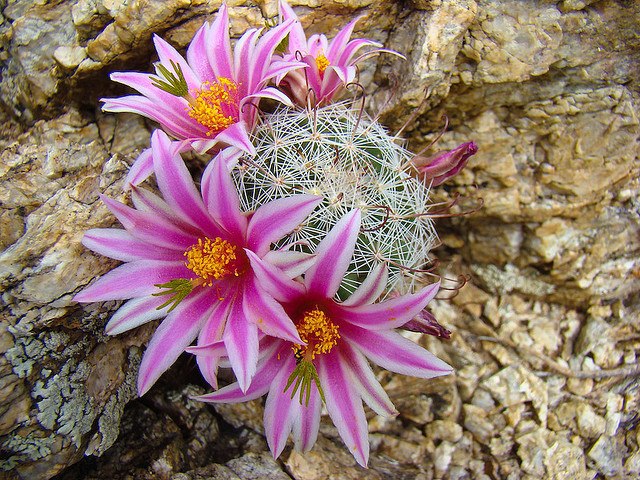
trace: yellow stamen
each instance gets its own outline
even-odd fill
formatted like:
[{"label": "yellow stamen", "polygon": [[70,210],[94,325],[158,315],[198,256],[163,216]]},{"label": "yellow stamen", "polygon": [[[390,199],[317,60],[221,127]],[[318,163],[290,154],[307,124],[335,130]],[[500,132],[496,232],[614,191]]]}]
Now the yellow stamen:
[{"label": "yellow stamen", "polygon": [[339,328],[324,312],[317,308],[305,312],[302,319],[296,324],[300,338],[308,345],[294,345],[293,348],[296,358],[301,359],[313,360],[315,355],[329,353],[336,344],[340,336],[338,332]]},{"label": "yellow stamen", "polygon": [[211,286],[214,279],[215,281],[229,275],[239,276],[242,272],[239,266],[237,251],[237,247],[229,242],[218,237],[213,240],[207,238],[198,240],[198,243],[189,248],[184,254],[187,259],[186,266],[202,279],[204,280],[203,285]]},{"label": "yellow stamen", "polygon": [[209,129],[207,133],[208,137],[214,135],[239,121],[238,98],[237,85],[234,81],[224,77],[219,77],[215,83],[205,82],[200,90],[195,91],[190,102],[188,114],[198,122]]},{"label": "yellow stamen", "polygon": [[316,65],[320,73],[323,73],[330,64],[329,60],[322,53],[315,58]]}]

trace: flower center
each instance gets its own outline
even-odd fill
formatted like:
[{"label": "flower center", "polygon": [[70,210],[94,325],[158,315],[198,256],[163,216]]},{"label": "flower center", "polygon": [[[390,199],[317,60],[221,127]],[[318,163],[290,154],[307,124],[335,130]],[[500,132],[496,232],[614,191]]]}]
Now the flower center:
[{"label": "flower center", "polygon": [[203,239],[198,239],[198,243],[189,248],[184,254],[187,259],[186,266],[204,281],[203,285],[211,286],[214,280],[218,280],[229,275],[240,276],[244,271],[242,258],[243,252],[239,253],[237,247],[229,242],[218,237],[213,240],[206,237]]},{"label": "flower center", "polygon": [[314,309],[306,311],[296,325],[299,333],[300,337],[307,345],[294,345],[293,350],[297,359],[313,360],[317,354],[322,354],[329,353],[336,344],[340,337],[338,325],[334,324],[326,314],[316,306]]},{"label": "flower center", "polygon": [[224,77],[219,77],[215,83],[205,82],[200,89],[194,92],[188,111],[189,116],[193,118],[202,125],[208,128],[207,136],[213,136],[235,123],[239,122],[239,109],[238,86],[234,81]]},{"label": "flower center", "polygon": [[322,53],[315,58],[316,65],[320,73],[323,73],[330,64],[329,60]]}]

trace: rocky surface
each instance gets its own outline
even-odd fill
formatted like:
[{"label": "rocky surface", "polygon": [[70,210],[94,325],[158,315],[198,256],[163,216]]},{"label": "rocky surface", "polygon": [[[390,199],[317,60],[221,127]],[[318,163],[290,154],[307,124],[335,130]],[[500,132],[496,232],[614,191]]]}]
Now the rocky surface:
[{"label": "rocky surface", "polygon": [[[409,120],[405,133],[414,151],[427,146],[441,128],[445,113],[451,128],[430,152],[473,138],[481,148],[464,172],[434,194],[438,201],[458,200],[460,211],[477,210],[471,215],[438,221],[444,246],[438,252],[446,276],[469,275],[470,281],[453,300],[435,302],[434,313],[454,333],[450,341],[418,340],[456,368],[456,375],[432,382],[378,372],[401,415],[391,420],[369,414],[372,451],[369,470],[360,469],[341,443],[334,427],[325,420],[316,447],[304,457],[289,448],[274,462],[261,435],[261,402],[213,407],[195,403],[188,398],[204,386],[186,357],[145,398],[134,400],[136,367],[153,326],[116,337],[105,337],[103,327],[117,302],[80,306],[71,302],[72,295],[115,264],[88,252],[79,244],[84,229],[111,225],[115,222],[98,200],[99,192],[122,199],[122,179],[137,152],[148,145],[149,125],[136,116],[100,114],[98,98],[124,93],[107,79],[111,71],[125,69],[149,70],[152,60],[151,33],[159,33],[180,49],[220,5],[220,1],[57,0],[0,2],[0,133],[0,351],[0,478],[163,478],[178,480],[228,478],[356,479],[632,478],[640,475],[639,381],[640,309],[638,122],[640,43],[636,34],[640,11],[637,2],[570,0],[543,2],[455,0],[292,2],[308,29],[335,33],[352,15],[364,14],[357,31],[407,55],[406,63],[384,55],[360,73],[373,111],[395,131]],[[276,15],[274,0],[229,1],[235,35]]]}]

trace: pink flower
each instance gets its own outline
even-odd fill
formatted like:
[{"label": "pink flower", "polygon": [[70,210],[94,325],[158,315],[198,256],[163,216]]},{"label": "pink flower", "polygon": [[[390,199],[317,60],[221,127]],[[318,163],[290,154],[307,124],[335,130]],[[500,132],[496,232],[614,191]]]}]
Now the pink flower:
[{"label": "pink flower", "polygon": [[[440,284],[431,285],[414,294],[408,294],[375,304],[386,283],[386,266],[378,266],[346,302],[339,303],[333,300],[352,257],[360,226],[361,215],[359,210],[354,210],[343,217],[317,247],[316,261],[306,272],[303,283],[291,280],[256,255],[248,253],[249,260],[260,283],[281,303],[296,327],[305,344],[272,338],[264,339],[256,375],[249,389],[244,392],[238,382],[197,398],[206,402],[239,402],[255,399],[268,392],[264,415],[265,433],[272,453],[277,458],[285,446],[288,435],[292,432],[296,448],[306,452],[314,445],[317,436],[323,399],[330,416],[344,442],[359,463],[365,467],[368,460],[367,424],[361,400],[378,414],[388,416],[398,413],[376,378],[366,359],[391,371],[423,378],[430,378],[451,373],[451,368],[432,354],[394,331],[417,315],[436,294]],[[200,356],[219,355],[221,351],[216,345],[192,350]]]},{"label": "pink flower", "polygon": [[[324,35],[313,35],[307,40],[305,33],[294,11],[284,0],[280,0],[280,14],[283,25],[292,20],[296,21],[289,33],[288,52],[282,57],[286,61],[301,61],[306,64],[306,68],[291,71],[278,77],[277,83],[286,87],[293,100],[302,106],[307,106],[307,100],[313,105],[330,102],[348,84],[354,81],[357,73],[356,64],[368,57],[383,51],[396,54],[396,52],[381,49],[382,45],[374,41],[366,39],[356,39],[349,41],[356,23],[361,17],[357,18],[344,27],[330,43]],[[356,58],[356,53],[364,46],[377,47]],[[310,89],[313,93],[309,96]]]},{"label": "pink flower", "polygon": [[[190,175],[175,146],[164,133],[158,130],[151,138],[153,167],[163,199],[146,190],[134,187],[131,192],[135,209],[105,197],[101,198],[126,229],[95,229],[88,231],[83,240],[84,245],[97,253],[125,262],[76,295],[73,299],[79,302],[93,302],[111,300],[127,300],[113,316],[106,327],[107,334],[117,334],[159,318],[166,317],[155,332],[142,359],[138,381],[139,395],[144,394],[195,338],[202,345],[221,340],[242,390],[246,390],[255,372],[258,358],[258,330],[293,341],[300,341],[296,328],[278,303],[265,290],[256,276],[248,255],[278,265],[291,277],[300,275],[309,264],[309,258],[292,252],[269,252],[270,246],[301,223],[322,199],[309,195],[297,195],[272,201],[260,207],[250,216],[240,211],[238,195],[226,165],[230,150],[224,150],[209,164],[202,177],[202,196],[197,190]],[[216,385],[216,363],[210,359],[200,359],[199,364],[204,376],[212,385]]]},{"label": "pink flower", "polygon": [[[238,40],[232,54],[229,36],[227,6],[223,3],[213,24],[205,23],[196,33],[186,52],[186,61],[170,44],[154,35],[154,42],[160,60],[156,67],[156,74],[129,72],[112,73],[111,78],[136,90],[141,94],[103,100],[105,111],[138,113],[158,122],[164,130],[202,154],[218,144],[234,146],[250,154],[255,154],[249,136],[257,117],[257,109],[250,104],[261,98],[270,98],[291,105],[289,98],[274,87],[265,87],[270,79],[302,66],[299,62],[272,61],[273,52],[294,25],[295,20],[289,20],[268,31],[261,38],[259,29],[250,29]],[[140,156],[132,170],[138,183],[151,174],[151,155],[147,152]]]}]

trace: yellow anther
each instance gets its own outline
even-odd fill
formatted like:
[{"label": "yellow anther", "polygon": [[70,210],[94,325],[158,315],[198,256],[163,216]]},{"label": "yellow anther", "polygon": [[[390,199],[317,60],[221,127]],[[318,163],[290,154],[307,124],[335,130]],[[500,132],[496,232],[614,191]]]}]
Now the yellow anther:
[{"label": "yellow anther", "polygon": [[211,136],[215,135],[233,124],[239,122],[239,102],[237,88],[237,84],[233,81],[224,77],[219,77],[215,83],[207,82],[203,84],[201,89],[196,91],[192,96],[188,112],[189,116],[193,118],[202,125],[208,128],[207,136]]},{"label": "yellow anther", "polygon": [[329,60],[322,53],[315,58],[316,65],[320,73],[323,73],[330,64]]},{"label": "yellow anther", "polygon": [[300,338],[308,345],[293,345],[294,355],[299,359],[306,358],[313,361],[315,355],[329,353],[336,344],[340,336],[338,332],[339,328],[324,312],[316,307],[316,308],[305,312],[301,319],[296,324]]},{"label": "yellow anther", "polygon": [[198,243],[189,248],[184,254],[187,259],[186,266],[198,276],[205,281],[204,285],[211,286],[214,280],[218,280],[229,275],[239,276],[242,272],[239,266],[237,251],[237,247],[229,242],[218,237],[213,240],[207,238],[198,240]]}]

